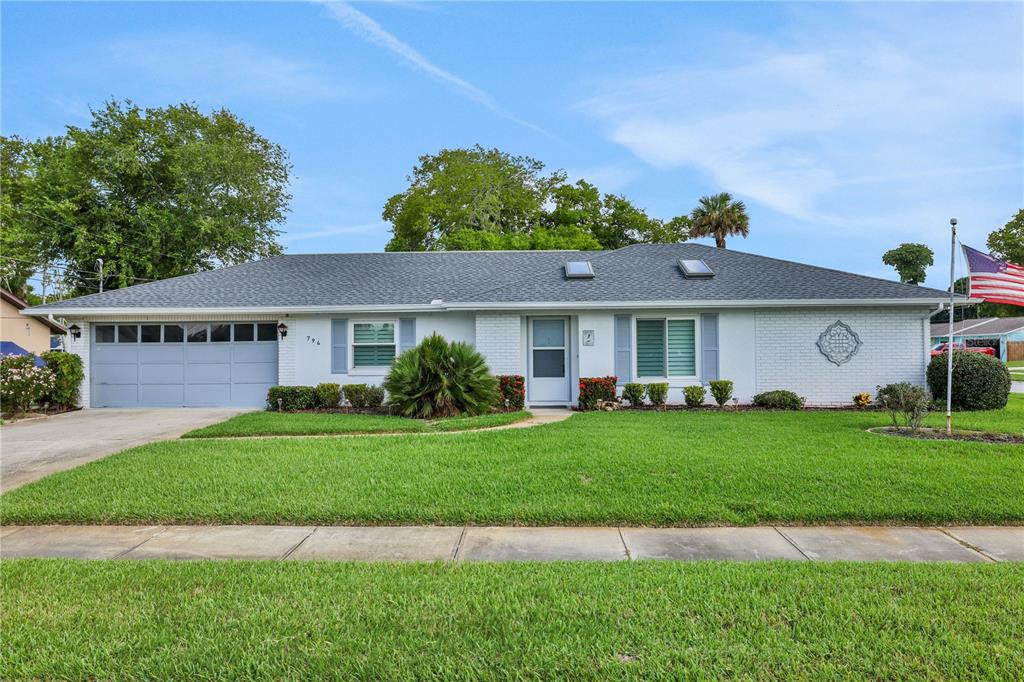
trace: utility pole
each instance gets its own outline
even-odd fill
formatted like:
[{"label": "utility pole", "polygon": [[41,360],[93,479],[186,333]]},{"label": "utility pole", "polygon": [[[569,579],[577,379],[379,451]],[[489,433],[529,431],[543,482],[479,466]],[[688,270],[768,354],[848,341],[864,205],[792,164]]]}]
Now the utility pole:
[{"label": "utility pole", "polygon": [[953,363],[953,340],[955,295],[954,291],[955,273],[956,232],[957,218],[950,218],[951,232],[950,277],[950,298],[947,355],[947,380],[946,413],[946,434],[952,434],[952,412],[951,408]]},{"label": "utility pole", "polygon": [[104,280],[103,271],[103,267],[104,263],[102,258],[98,258],[95,262],[95,266],[98,272],[99,278],[99,293],[103,293]]}]

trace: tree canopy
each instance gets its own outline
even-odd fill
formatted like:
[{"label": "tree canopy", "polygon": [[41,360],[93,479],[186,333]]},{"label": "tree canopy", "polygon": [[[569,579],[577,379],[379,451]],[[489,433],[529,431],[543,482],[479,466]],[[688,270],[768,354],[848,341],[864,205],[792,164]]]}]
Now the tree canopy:
[{"label": "tree canopy", "polygon": [[620,195],[602,194],[594,185],[582,180],[570,185],[563,171],[544,172],[544,163],[526,156],[516,156],[478,145],[469,149],[445,149],[433,155],[422,156],[408,179],[410,187],[386,201],[382,216],[392,225],[393,236],[386,248],[390,251],[514,249],[613,249],[639,242],[676,242],[686,239],[690,220],[684,216],[666,222],[653,218]]},{"label": "tree canopy", "polygon": [[280,254],[276,227],[283,220],[291,197],[287,190],[290,168],[285,151],[224,108],[204,115],[193,104],[143,109],[130,102],[111,101],[95,112],[88,128],[68,127],[65,135],[28,142],[13,137],[0,140],[3,159],[4,274],[16,279],[25,271],[8,273],[7,265],[20,263],[34,269],[47,264],[63,275],[69,294],[93,293],[98,290],[97,258],[104,261],[104,287],[110,289]]},{"label": "tree canopy", "polygon": [[926,268],[932,265],[934,261],[934,253],[927,245],[916,243],[904,243],[886,252],[882,258],[883,263],[894,267],[898,273],[902,282],[910,284],[918,285],[926,279]]},{"label": "tree canopy", "polygon": [[1020,209],[1016,214],[1003,228],[994,231],[988,236],[987,245],[994,255],[1002,259],[1024,266],[1024,209]]},{"label": "tree canopy", "polygon": [[701,197],[698,207],[692,211],[691,216],[692,226],[690,230],[690,237],[714,237],[717,248],[726,248],[726,237],[738,235],[746,238],[749,233],[749,218],[746,212],[745,205],[742,201],[734,200],[729,193],[720,193],[712,196]]}]

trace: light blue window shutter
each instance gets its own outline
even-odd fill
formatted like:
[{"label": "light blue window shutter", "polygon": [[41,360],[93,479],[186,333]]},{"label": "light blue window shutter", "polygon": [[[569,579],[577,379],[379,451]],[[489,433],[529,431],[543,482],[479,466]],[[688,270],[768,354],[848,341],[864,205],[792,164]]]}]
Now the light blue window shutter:
[{"label": "light blue window shutter", "polygon": [[660,378],[666,376],[665,355],[665,319],[644,319],[636,322],[637,337],[636,343],[637,355],[637,377],[655,377]]},{"label": "light blue window shutter", "polygon": [[706,383],[710,381],[719,379],[719,335],[718,314],[710,313],[701,315],[701,338],[702,382]]},{"label": "light blue window shutter", "polygon": [[332,319],[331,323],[331,372],[337,374],[348,374],[348,319]]},{"label": "light blue window shutter", "polygon": [[615,352],[614,369],[619,386],[632,381],[632,342],[631,315],[614,315],[614,344]]},{"label": "light blue window shutter", "polygon": [[416,344],[416,318],[401,318],[399,321],[399,352],[403,352],[408,349],[413,348]]},{"label": "light blue window shutter", "polygon": [[669,320],[667,324],[668,356],[668,376],[696,376],[696,353],[695,320]]}]

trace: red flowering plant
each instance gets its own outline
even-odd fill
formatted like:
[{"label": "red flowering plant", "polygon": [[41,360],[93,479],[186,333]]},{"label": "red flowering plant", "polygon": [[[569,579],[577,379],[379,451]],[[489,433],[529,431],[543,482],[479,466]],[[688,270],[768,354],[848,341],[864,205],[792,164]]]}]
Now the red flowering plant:
[{"label": "red flowering plant", "polygon": [[617,376],[607,376],[605,377],[598,377],[580,378],[579,385],[579,410],[595,410],[600,401],[616,401]]},{"label": "red flowering plant", "polygon": [[521,375],[498,375],[499,384],[500,403],[507,411],[519,411],[523,409],[525,405],[525,378]]}]

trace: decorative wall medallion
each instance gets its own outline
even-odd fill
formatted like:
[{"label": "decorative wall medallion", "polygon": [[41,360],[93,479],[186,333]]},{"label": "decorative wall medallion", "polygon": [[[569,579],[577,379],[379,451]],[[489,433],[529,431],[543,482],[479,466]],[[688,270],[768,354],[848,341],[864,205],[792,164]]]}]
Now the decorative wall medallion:
[{"label": "decorative wall medallion", "polygon": [[858,351],[862,344],[858,335],[846,324],[838,320],[826,328],[818,338],[817,345],[821,353],[831,362],[839,366],[849,361]]}]

